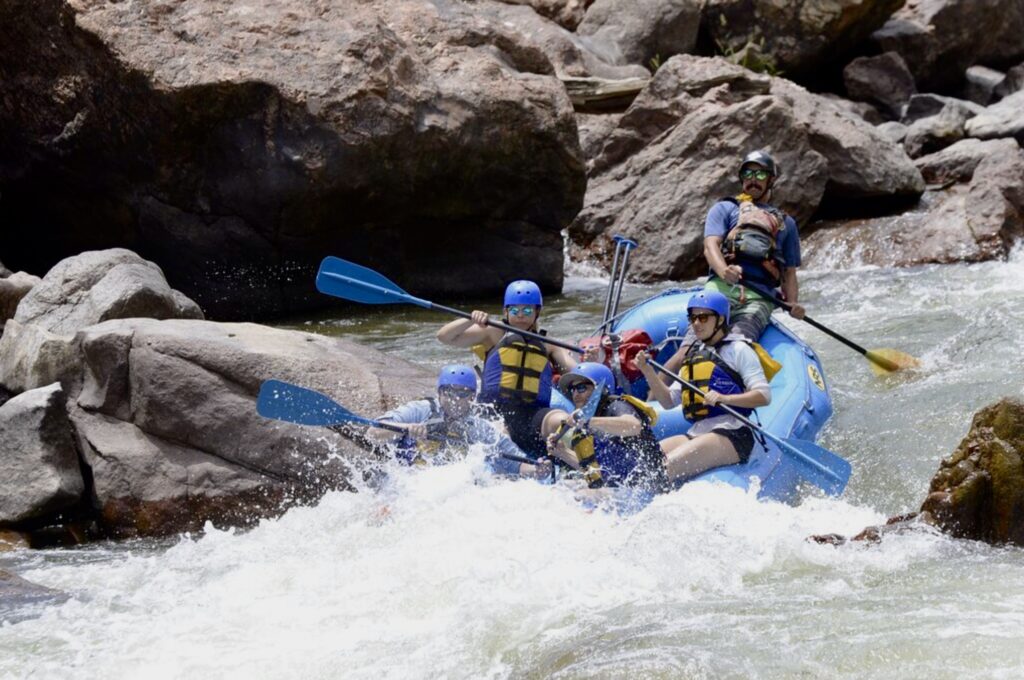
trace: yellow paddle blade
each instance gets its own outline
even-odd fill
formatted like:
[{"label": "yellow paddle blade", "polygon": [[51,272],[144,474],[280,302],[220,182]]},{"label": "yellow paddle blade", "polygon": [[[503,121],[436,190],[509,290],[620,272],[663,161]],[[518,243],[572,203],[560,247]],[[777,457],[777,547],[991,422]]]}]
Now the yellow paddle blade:
[{"label": "yellow paddle blade", "polygon": [[890,348],[880,348],[878,349],[868,350],[865,356],[869,360],[871,368],[877,375],[886,375],[889,373],[903,369],[916,367],[920,365],[920,360],[906,353]]}]

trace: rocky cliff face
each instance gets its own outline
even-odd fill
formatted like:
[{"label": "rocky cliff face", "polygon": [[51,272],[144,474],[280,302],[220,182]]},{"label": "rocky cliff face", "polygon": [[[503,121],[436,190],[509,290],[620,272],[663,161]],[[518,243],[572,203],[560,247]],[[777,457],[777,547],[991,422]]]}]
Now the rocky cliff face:
[{"label": "rocky cliff face", "polygon": [[97,247],[126,246],[161,265],[170,281],[216,318],[268,316],[325,304],[308,283],[320,258],[333,253],[380,268],[422,294],[496,291],[511,278],[532,277],[548,290],[560,288],[562,277],[561,231],[578,211],[586,182],[571,104],[546,54],[519,33],[455,0],[402,0],[395,2],[234,3],[227,0],[167,0],[144,4],[46,0],[13,0],[0,7],[0,23],[20,40],[0,43],[0,219],[5,225],[0,241],[8,265],[40,273],[64,256]]}]

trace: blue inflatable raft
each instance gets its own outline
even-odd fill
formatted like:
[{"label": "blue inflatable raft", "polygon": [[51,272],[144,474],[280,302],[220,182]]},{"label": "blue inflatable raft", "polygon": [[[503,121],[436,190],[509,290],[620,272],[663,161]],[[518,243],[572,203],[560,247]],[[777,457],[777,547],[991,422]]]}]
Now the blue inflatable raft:
[{"label": "blue inflatable raft", "polygon": [[[795,438],[813,442],[832,414],[832,401],[820,362],[814,351],[798,337],[773,319],[760,338],[760,343],[783,367],[771,380],[772,400],[770,405],[757,409],[754,420],[774,435],[786,439]],[[767,448],[756,445],[748,463],[722,467],[701,474],[690,481],[704,480],[721,482],[748,490],[755,480],[759,480],[759,498],[790,502],[797,497],[803,480],[795,463],[769,440]],[[645,329],[657,346],[667,340],[656,358],[660,362],[666,362],[676,350],[687,328],[686,303],[701,288],[667,290],[618,315],[611,331],[620,333],[630,329]],[[666,411],[653,402],[660,414],[655,430],[659,439],[686,432],[690,426],[679,407]],[[632,385],[633,395],[644,399],[648,390],[645,380]],[[565,408],[569,403],[556,391],[551,404]]]}]

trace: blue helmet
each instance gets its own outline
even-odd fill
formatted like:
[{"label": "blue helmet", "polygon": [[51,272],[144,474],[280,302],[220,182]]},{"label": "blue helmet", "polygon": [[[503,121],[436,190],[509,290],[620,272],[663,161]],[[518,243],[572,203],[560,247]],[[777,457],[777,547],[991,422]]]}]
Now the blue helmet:
[{"label": "blue helmet", "polygon": [[614,394],[618,393],[618,386],[610,369],[603,364],[594,362],[583,362],[567,373],[562,376],[559,382],[559,388],[567,397],[569,388],[576,383],[586,380],[596,385],[603,382],[606,390]]},{"label": "blue helmet", "polygon": [[535,305],[538,307],[543,307],[543,301],[541,291],[537,284],[532,281],[526,280],[517,280],[508,285],[505,292],[503,306],[507,307],[514,305]]},{"label": "blue helmet", "polygon": [[729,318],[730,306],[728,298],[723,294],[716,291],[703,290],[690,297],[687,303],[687,312],[695,308],[699,308],[708,309],[714,312],[724,319],[725,324],[729,324]]},{"label": "blue helmet", "polygon": [[473,368],[465,365],[449,365],[442,368],[437,381],[437,385],[438,389],[450,386],[468,388],[475,392],[477,389],[477,375]]}]

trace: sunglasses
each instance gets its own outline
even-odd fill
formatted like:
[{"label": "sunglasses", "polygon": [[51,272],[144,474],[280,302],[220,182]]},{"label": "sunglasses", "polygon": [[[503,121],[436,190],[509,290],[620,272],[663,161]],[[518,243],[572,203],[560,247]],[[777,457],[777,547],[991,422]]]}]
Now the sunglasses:
[{"label": "sunglasses", "polygon": [[767,170],[759,169],[742,169],[739,174],[740,178],[743,180],[755,179],[759,181],[766,181],[771,175]]},{"label": "sunglasses", "polygon": [[713,313],[695,313],[691,314],[688,314],[688,319],[690,323],[697,321],[703,323],[708,321],[712,317],[717,315]]},{"label": "sunglasses", "polygon": [[592,385],[586,382],[578,382],[568,387],[568,391],[571,393],[580,394],[593,387]]},{"label": "sunglasses", "polygon": [[532,317],[534,314],[534,308],[531,306],[516,307],[518,306],[507,307],[507,314],[510,316],[515,316]]}]

